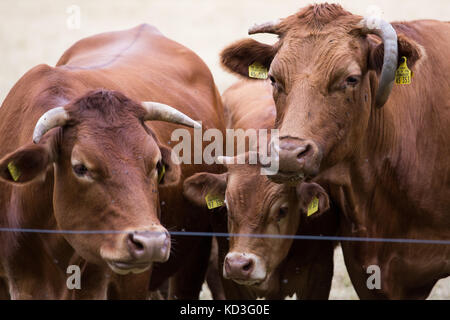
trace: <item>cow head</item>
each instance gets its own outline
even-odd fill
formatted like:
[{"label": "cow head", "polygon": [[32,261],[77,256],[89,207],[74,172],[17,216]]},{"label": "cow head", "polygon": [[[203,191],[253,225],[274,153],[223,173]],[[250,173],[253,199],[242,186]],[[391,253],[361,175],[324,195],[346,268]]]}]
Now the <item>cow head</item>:
[{"label": "cow head", "polygon": [[[296,186],[277,184],[271,181],[265,176],[260,174],[260,166],[256,165],[239,164],[233,165],[229,164],[227,173],[220,174],[204,173],[197,173],[184,181],[184,195],[199,206],[206,206],[205,197],[211,195],[223,197],[227,206],[228,218],[228,231],[233,234],[252,235],[261,234],[270,236],[266,237],[231,236],[229,251],[225,258],[223,272],[224,277],[231,279],[240,284],[257,286],[258,289],[267,290],[270,282],[271,276],[287,255],[294,239],[277,237],[281,235],[295,235],[302,220],[314,219],[330,208],[327,193],[318,185],[314,183],[300,183]],[[319,201],[318,211],[307,217],[307,207],[316,196]]]},{"label": "cow head", "polygon": [[423,54],[420,45],[407,36],[413,32],[400,24],[396,27],[399,33],[388,23],[378,18],[356,16],[344,10],[338,5],[321,4],[310,6],[293,15],[281,20],[256,26],[250,29],[249,33],[274,33],[280,36],[274,45],[263,44],[252,39],[241,40],[224,49],[221,55],[222,64],[230,71],[249,77],[249,65],[257,63],[267,68],[269,78],[272,84],[277,113],[276,125],[280,132],[280,142],[277,150],[279,157],[279,173],[272,177],[278,181],[286,181],[307,176],[313,177],[321,171],[349,158],[358,151],[365,136],[376,133],[377,128],[369,125],[370,118],[379,118],[382,112],[381,108],[387,101],[393,85],[396,69],[402,57],[406,57],[408,65],[412,69]]},{"label": "cow head", "polygon": [[145,124],[145,120],[160,120],[193,126],[197,123],[169,106],[148,102],[137,104],[117,91],[97,90],[63,106],[52,109],[44,114],[35,125],[33,143],[20,148],[4,157],[0,162],[0,177],[7,182],[20,185],[43,179],[54,171],[53,198],[53,212],[59,229],[81,231],[105,231],[105,233],[85,234],[64,234],[65,238],[82,257],[93,263],[107,263],[113,271],[122,274],[145,271],[155,261],[166,261],[170,253],[170,236],[159,220],[160,213],[158,188],[179,183],[180,167],[171,161],[171,149],[161,144],[153,133]]}]

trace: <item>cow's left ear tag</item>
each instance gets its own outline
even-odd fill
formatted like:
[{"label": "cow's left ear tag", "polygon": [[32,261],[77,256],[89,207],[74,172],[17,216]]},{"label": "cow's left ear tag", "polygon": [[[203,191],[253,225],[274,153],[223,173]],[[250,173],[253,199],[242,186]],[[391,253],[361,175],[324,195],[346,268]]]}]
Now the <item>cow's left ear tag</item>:
[{"label": "cow's left ear tag", "polygon": [[251,64],[248,71],[249,77],[259,79],[267,79],[268,77],[268,71],[266,67],[257,62]]},{"label": "cow's left ear tag", "polygon": [[158,179],[158,185],[161,182],[164,176],[165,172],[165,166],[166,165],[162,164],[162,168],[159,174]]},{"label": "cow's left ear tag", "polygon": [[395,80],[396,84],[411,84],[412,73],[410,69],[408,68],[407,63],[407,58],[404,56],[402,56],[402,62],[396,71],[395,76]]},{"label": "cow's left ear tag", "polygon": [[14,163],[12,162],[13,161],[9,162],[7,166],[10,174],[14,181],[18,181],[19,177],[20,179],[21,174],[20,170],[16,167]]},{"label": "cow's left ear tag", "polygon": [[212,209],[223,206],[224,204],[224,199],[222,196],[218,195],[213,195],[207,194],[205,197],[208,209]]},{"label": "cow's left ear tag", "polygon": [[319,199],[316,197],[315,196],[308,206],[307,212],[307,216],[310,216],[317,212],[319,208]]}]

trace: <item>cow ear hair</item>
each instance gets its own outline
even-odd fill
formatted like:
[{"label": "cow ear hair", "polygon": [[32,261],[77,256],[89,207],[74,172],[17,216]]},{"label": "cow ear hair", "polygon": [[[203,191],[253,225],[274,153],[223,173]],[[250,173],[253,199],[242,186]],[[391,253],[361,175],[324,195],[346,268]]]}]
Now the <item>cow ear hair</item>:
[{"label": "cow ear hair", "polygon": [[[397,38],[398,36],[398,67],[402,62],[402,57],[406,57],[408,69],[409,67],[413,72],[416,67],[417,69],[417,62],[425,56],[425,52],[423,47],[413,40],[404,34],[398,33]],[[373,39],[369,38],[369,62],[368,64],[370,69],[375,70],[378,74],[381,73],[382,67],[383,65],[384,47],[382,43],[374,41]]]},{"label": "cow ear hair", "polygon": [[207,195],[219,196],[224,198],[226,189],[226,177],[227,173],[216,174],[205,172],[195,174],[184,181],[183,190],[184,196],[189,200],[195,204],[202,207],[207,207],[206,199],[205,199]]},{"label": "cow ear hair", "polygon": [[223,49],[221,53],[220,52],[221,63],[228,71],[239,74],[245,77],[249,77],[249,66],[255,63],[257,63],[269,70],[270,65],[278,50],[277,44],[273,45],[264,44],[252,39],[248,38],[236,42]]},{"label": "cow ear hair", "polygon": [[37,144],[30,143],[6,155],[0,161],[0,179],[8,183],[19,184],[24,184],[32,181],[46,173],[48,167],[54,162],[55,156],[55,147],[54,143],[56,134],[48,134],[41,142]]},{"label": "cow ear hair", "polygon": [[296,190],[300,205],[300,209],[302,213],[308,216],[308,211],[311,204],[317,197],[318,201],[318,208],[312,210],[311,216],[318,216],[322,214],[327,211],[330,207],[329,197],[327,193],[319,184],[311,182],[311,183],[304,182],[297,185]]}]

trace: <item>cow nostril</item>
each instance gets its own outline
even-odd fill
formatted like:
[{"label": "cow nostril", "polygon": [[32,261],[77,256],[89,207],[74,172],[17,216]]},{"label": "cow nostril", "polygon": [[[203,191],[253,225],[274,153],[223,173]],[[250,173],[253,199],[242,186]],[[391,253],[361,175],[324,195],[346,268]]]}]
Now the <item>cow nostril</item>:
[{"label": "cow nostril", "polygon": [[143,243],[136,239],[135,238],[133,233],[129,233],[131,234],[128,234],[128,244],[131,249],[135,252],[140,252],[144,251],[145,247]]},{"label": "cow nostril", "polygon": [[227,259],[229,258],[225,258],[225,269],[227,272],[228,274],[231,270],[231,265],[229,260]]},{"label": "cow nostril", "polygon": [[297,154],[297,159],[300,159],[308,154],[311,149],[311,145],[309,144],[304,147],[301,147]]},{"label": "cow nostril", "polygon": [[251,270],[253,267],[253,260],[249,260],[245,265],[244,264],[242,268],[244,272],[245,270],[246,272]]}]

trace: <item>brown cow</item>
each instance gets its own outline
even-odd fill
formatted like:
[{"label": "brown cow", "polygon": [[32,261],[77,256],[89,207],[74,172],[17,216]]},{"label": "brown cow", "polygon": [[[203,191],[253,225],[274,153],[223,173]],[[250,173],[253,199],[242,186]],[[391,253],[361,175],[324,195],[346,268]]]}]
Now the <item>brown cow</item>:
[{"label": "brown cow", "polygon": [[[450,66],[447,54],[450,50],[450,23],[431,20],[388,23],[376,17],[363,18],[346,11],[338,5],[321,4],[307,7],[295,14],[279,21],[252,27],[249,34],[267,32],[279,35],[279,41],[274,45],[266,45],[250,39],[239,41],[222,51],[222,62],[230,70],[248,77],[248,66],[256,61],[268,68],[277,110],[277,126],[280,130],[280,146],[279,150],[280,172],[273,178],[279,182],[318,176],[329,183],[328,193],[341,212],[340,235],[360,237],[450,240],[450,84],[449,80]],[[439,279],[450,275],[450,245],[373,242],[342,242],[347,267],[354,287],[361,298],[426,298]],[[412,83],[408,85],[394,85],[396,69],[404,60],[413,72]],[[379,265],[381,273],[380,286],[367,285],[369,265]]]},{"label": "brown cow", "polygon": [[[260,173],[261,165],[251,164],[227,164],[228,172],[223,174],[199,173],[185,180],[184,185],[185,195],[199,205],[205,206],[205,196],[209,194],[219,195],[225,199],[228,215],[228,231],[233,234],[305,235],[334,234],[337,227],[335,215],[331,212],[324,213],[329,207],[328,197],[324,190],[316,183],[301,183],[293,187],[274,183]],[[263,296],[272,299],[281,299],[295,293],[299,299],[327,299],[330,291],[333,269],[333,241],[298,240],[278,238],[230,237],[229,252],[221,255],[221,264],[225,278],[234,280],[238,284],[250,286],[250,289],[224,282],[226,296],[233,299]],[[270,129],[274,126],[275,110],[270,83],[242,81],[230,87],[223,95],[224,107],[229,128],[246,130],[251,129]],[[312,216],[307,217],[307,207],[314,197],[319,197],[319,211]]]},{"label": "brown cow", "polygon": [[[172,130],[183,125],[192,126],[199,125],[184,113],[195,119],[202,119],[205,126],[220,128],[222,109],[220,98],[209,70],[200,58],[188,49],[166,38],[154,26],[142,25],[129,30],[102,34],[81,40],[64,53],[56,67],[40,65],[27,72],[10,91],[0,110],[0,143],[2,147],[0,165],[0,212],[0,227],[62,230],[119,230],[123,233],[50,235],[30,233],[0,233],[1,250],[0,255],[0,289],[6,282],[12,299],[48,298],[147,298],[150,269],[151,263],[168,261],[172,240],[160,221],[161,210],[163,223],[173,228],[206,228],[202,214],[180,196],[184,177],[207,168],[202,166],[176,165],[171,159],[170,138]],[[187,273],[197,265],[197,273],[187,280],[194,282],[191,290],[199,292],[208,260],[210,239],[194,239],[177,246],[177,259],[184,259]],[[68,291],[66,287],[66,269],[71,263],[81,267],[81,290]],[[182,268],[180,261],[171,259],[166,264],[178,266],[166,278]],[[187,259],[181,252],[187,247],[198,247]],[[123,275],[131,272],[141,275]],[[196,295],[188,290],[189,297]]]}]

